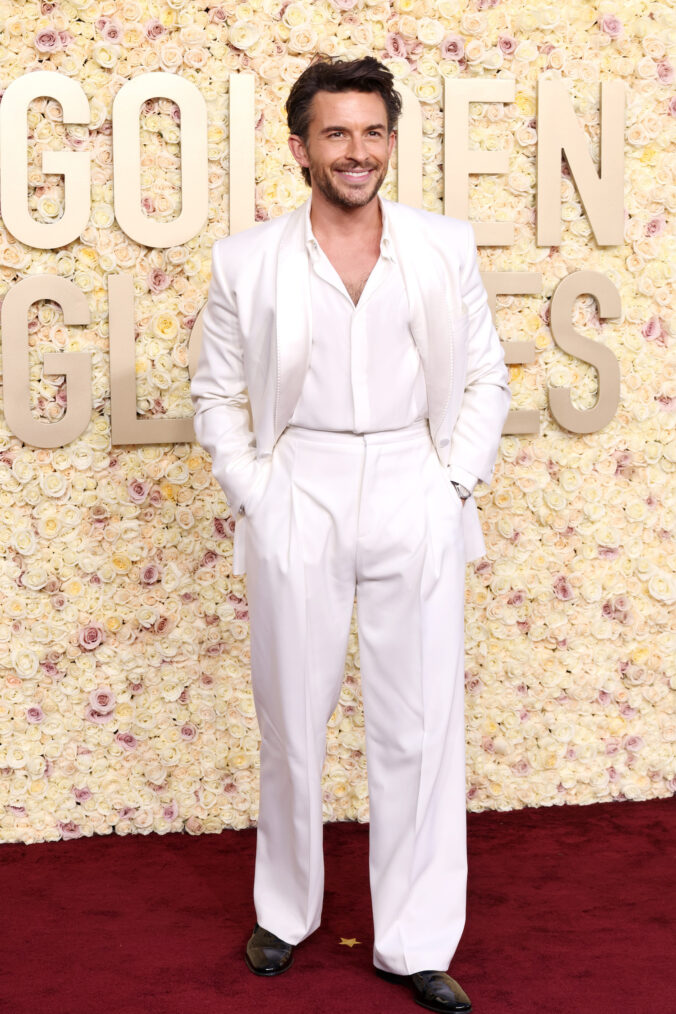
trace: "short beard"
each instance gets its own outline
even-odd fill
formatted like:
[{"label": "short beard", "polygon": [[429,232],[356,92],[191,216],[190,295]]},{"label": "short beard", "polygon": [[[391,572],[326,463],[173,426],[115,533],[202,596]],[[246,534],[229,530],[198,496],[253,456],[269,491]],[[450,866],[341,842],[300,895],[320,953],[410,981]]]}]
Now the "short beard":
[{"label": "short beard", "polygon": [[328,202],[339,207],[347,209],[366,206],[376,196],[386,177],[388,166],[387,164],[382,167],[380,172],[367,192],[355,192],[353,198],[337,189],[334,185],[328,173],[320,172],[313,175],[310,168],[311,185],[314,184]]}]

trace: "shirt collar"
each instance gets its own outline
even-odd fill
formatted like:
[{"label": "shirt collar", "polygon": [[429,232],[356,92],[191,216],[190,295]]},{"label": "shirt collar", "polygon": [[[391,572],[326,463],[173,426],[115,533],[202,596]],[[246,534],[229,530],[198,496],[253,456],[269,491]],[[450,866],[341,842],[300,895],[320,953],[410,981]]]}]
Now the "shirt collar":
[{"label": "shirt collar", "polygon": [[[391,239],[389,217],[384,203],[378,194],[377,199],[380,207],[382,222],[382,229],[380,247],[381,258],[395,262],[394,248]],[[307,202],[305,218],[305,239],[306,247],[313,261],[319,256],[320,248],[312,230],[310,215],[311,209],[311,197]]]}]

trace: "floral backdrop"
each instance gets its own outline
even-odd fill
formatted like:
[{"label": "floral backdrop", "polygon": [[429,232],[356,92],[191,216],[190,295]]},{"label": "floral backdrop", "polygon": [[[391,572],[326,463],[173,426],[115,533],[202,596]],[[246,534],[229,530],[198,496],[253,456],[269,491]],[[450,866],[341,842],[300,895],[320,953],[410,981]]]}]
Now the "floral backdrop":
[{"label": "floral backdrop", "polygon": [[[93,360],[93,410],[84,436],[55,451],[23,445],[0,419],[0,840],[28,842],[102,833],[209,832],[252,824],[257,816],[257,729],[249,683],[246,584],[231,572],[233,521],[199,445],[112,446],[110,435],[107,272],[132,271],[135,283],[137,410],[146,417],[190,415],[187,338],[207,291],[212,243],[228,231],[228,73],[243,70],[256,74],[257,218],[266,219],[296,207],[308,193],[288,154],[282,108],[289,86],[316,53],[378,56],[417,95],[423,111],[424,206],[442,213],[442,85],[444,77],[500,74],[517,79],[516,101],[470,106],[472,143],[510,151],[510,173],[472,179],[471,217],[515,221],[515,245],[481,250],[482,269],[542,272],[542,296],[498,297],[501,336],[536,341],[536,363],[510,368],[514,405],[541,409],[539,436],[504,436],[493,485],[478,492],[488,554],[467,569],[467,805],[473,810],[670,796],[676,788],[675,572],[676,368],[673,353],[673,238],[667,220],[675,200],[673,151],[676,96],[668,45],[675,15],[672,3],[639,1],[550,3],[518,0],[264,0],[209,2],[202,0],[0,0],[0,89],[28,70],[51,69],[78,80],[90,99],[91,125],[63,127],[57,102],[37,99],[29,110],[29,205],[36,220],[50,223],[62,213],[62,178],[41,173],[39,153],[50,148],[90,152],[93,212],[79,240],[55,251],[36,251],[0,230],[0,298],[24,276],[49,272],[71,280],[88,295],[91,325],[66,329],[58,306],[47,301],[32,306],[29,331],[33,414],[53,422],[65,412],[65,385],[41,374],[45,350],[88,350]],[[161,69],[192,80],[208,105],[210,215],[201,235],[181,246],[149,250],[124,236],[113,216],[111,112],[114,95],[132,75]],[[598,82],[620,78],[627,88],[625,245],[598,249],[571,179],[562,175],[562,240],[556,249],[535,246],[536,79],[542,73],[564,78],[595,153],[599,147]],[[578,437],[559,428],[547,410],[547,384],[567,384],[581,409],[595,401],[596,372],[555,347],[548,327],[550,294],[561,277],[586,267],[608,274],[622,295],[623,317],[601,323],[591,297],[575,304],[576,328],[604,340],[621,362],[622,398],[615,419],[600,432]],[[357,635],[352,629],[340,704],[329,725],[324,811],[328,819],[368,819]],[[143,109],[143,204],[147,215],[168,220],[180,209],[179,122],[171,101],[152,100]],[[384,193],[397,197],[392,173]]]}]

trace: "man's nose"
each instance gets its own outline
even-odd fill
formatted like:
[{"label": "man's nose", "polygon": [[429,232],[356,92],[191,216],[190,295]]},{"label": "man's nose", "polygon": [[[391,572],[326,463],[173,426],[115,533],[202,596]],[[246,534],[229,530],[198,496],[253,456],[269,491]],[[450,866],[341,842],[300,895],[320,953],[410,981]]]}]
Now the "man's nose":
[{"label": "man's nose", "polygon": [[348,150],[348,156],[357,161],[363,161],[367,156],[367,151],[364,138],[358,135],[351,135]]}]

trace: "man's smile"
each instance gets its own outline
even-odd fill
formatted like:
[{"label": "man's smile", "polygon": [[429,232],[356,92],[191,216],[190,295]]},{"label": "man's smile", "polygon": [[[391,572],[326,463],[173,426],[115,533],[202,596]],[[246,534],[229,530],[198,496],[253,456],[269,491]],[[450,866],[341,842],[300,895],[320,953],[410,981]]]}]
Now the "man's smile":
[{"label": "man's smile", "polygon": [[358,169],[338,169],[334,170],[338,175],[351,182],[362,182],[368,179],[370,175],[374,172],[374,168],[362,168]]}]

